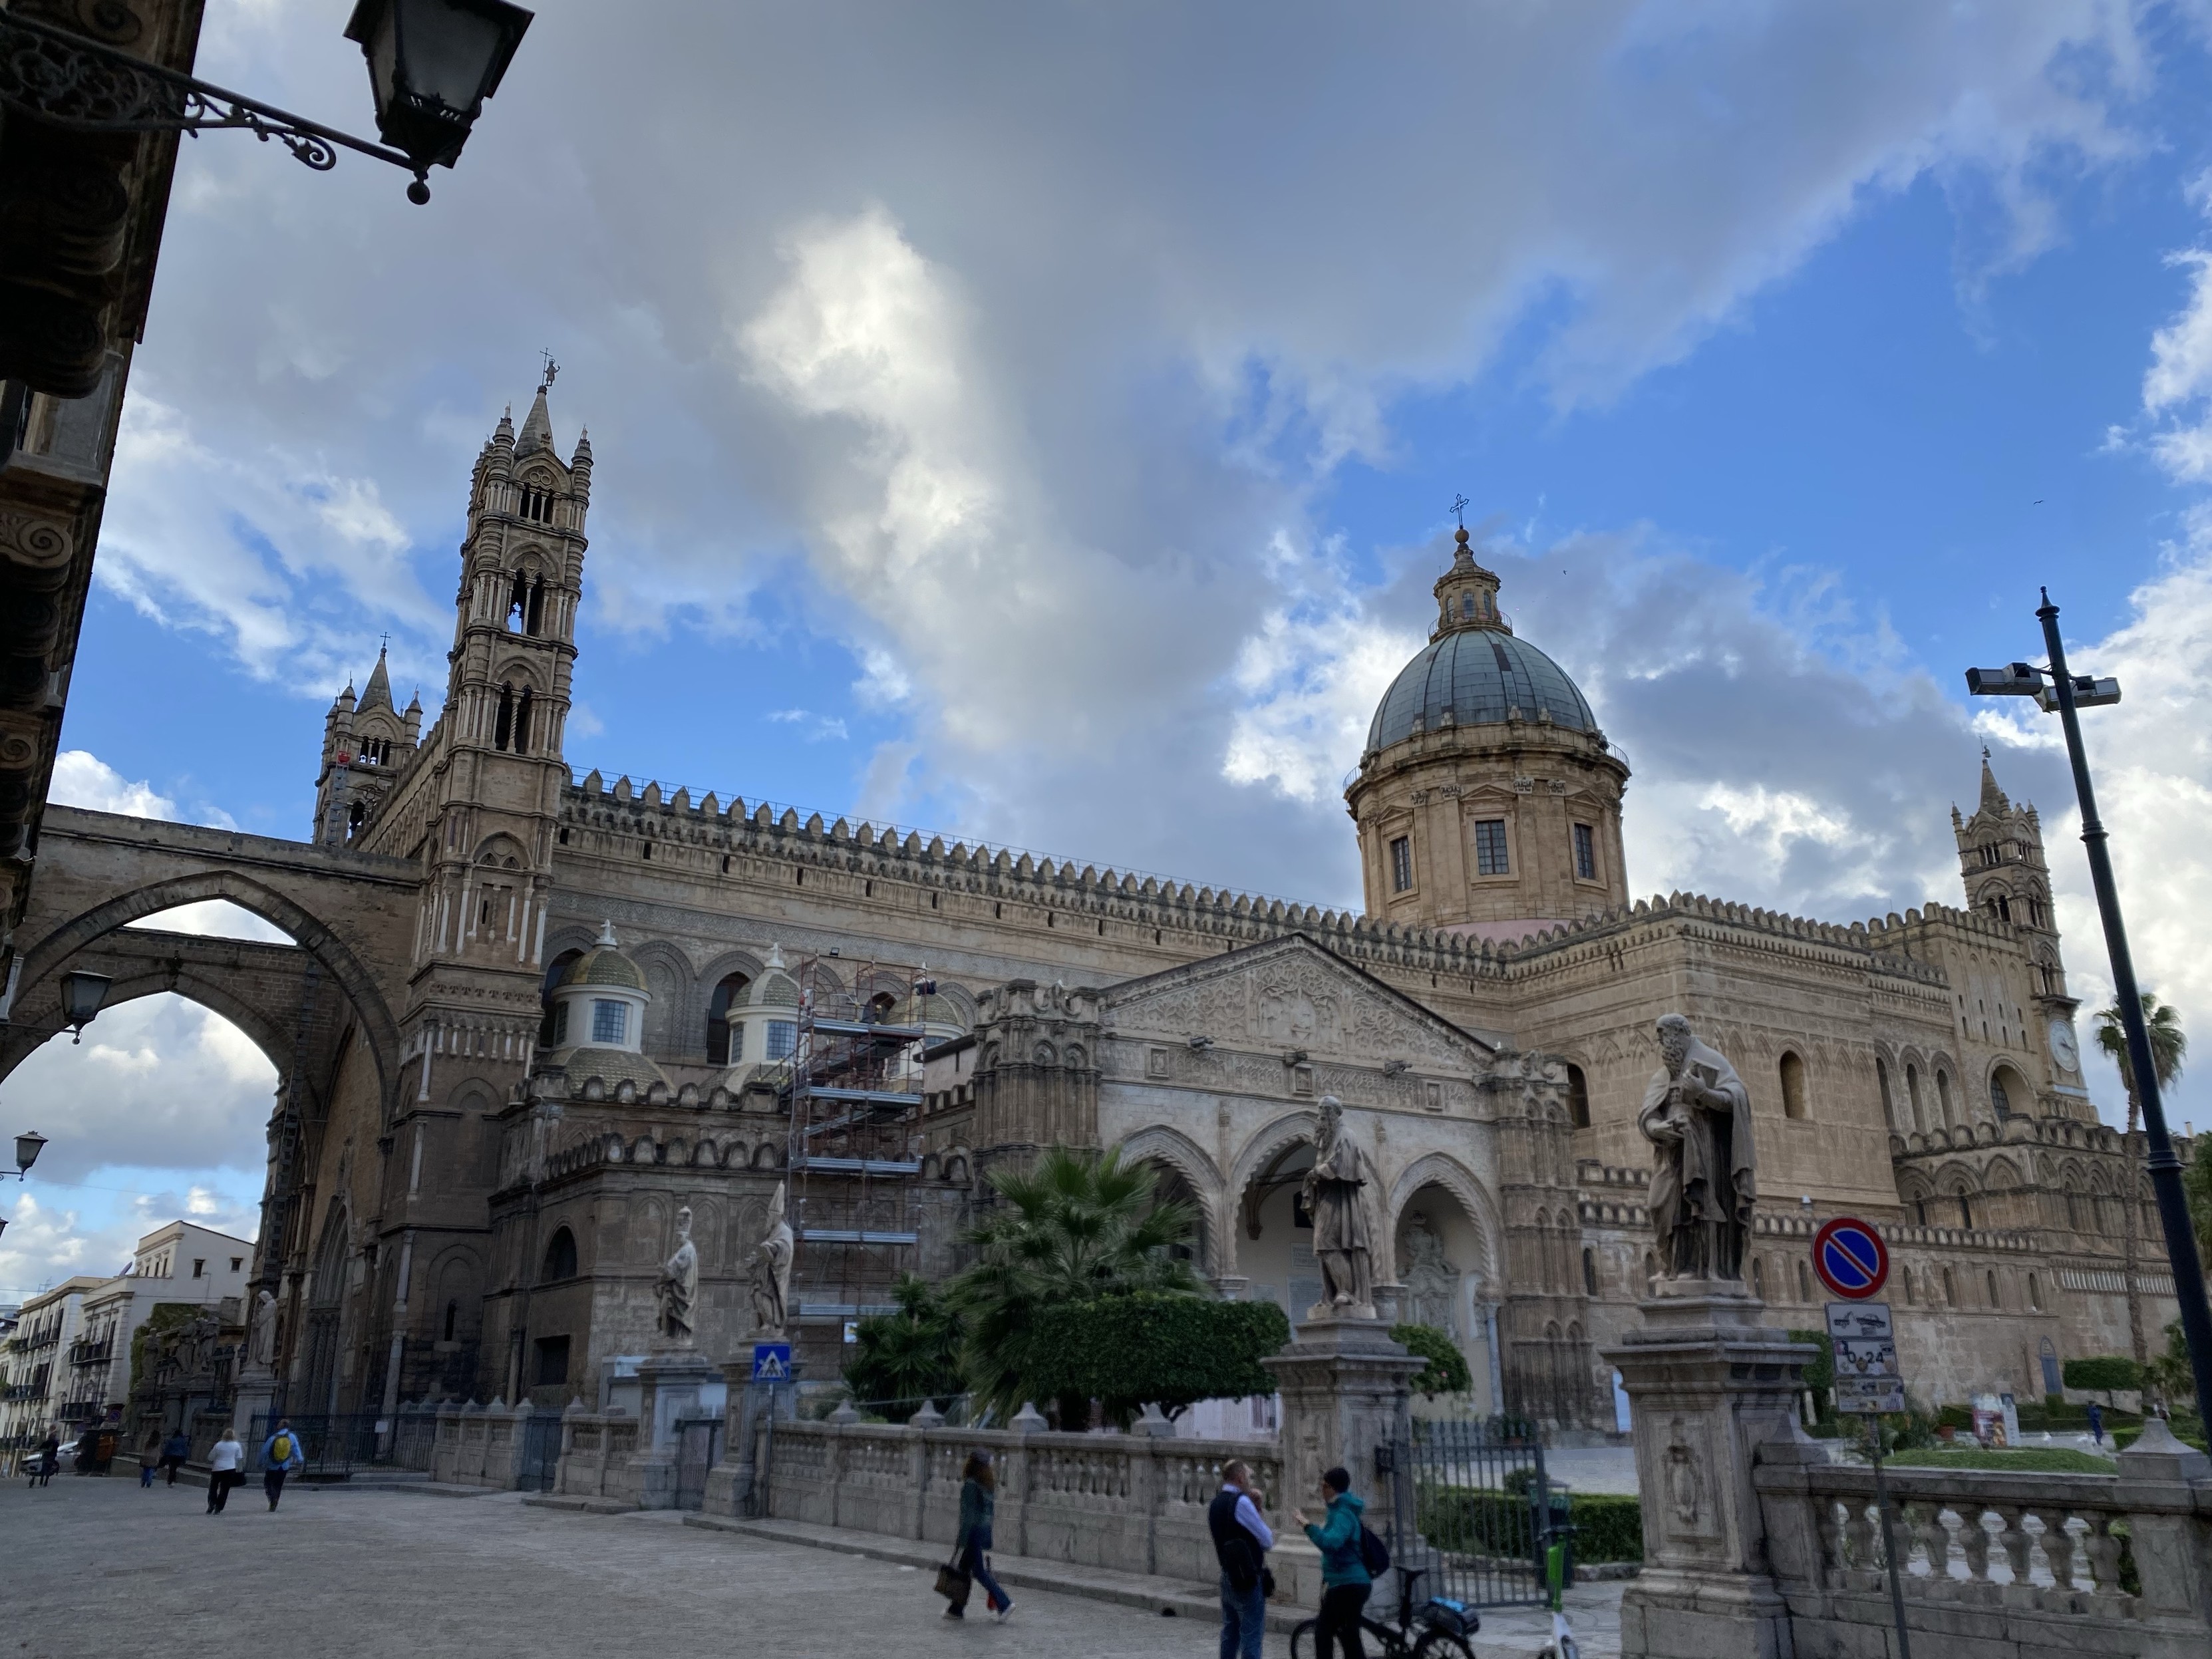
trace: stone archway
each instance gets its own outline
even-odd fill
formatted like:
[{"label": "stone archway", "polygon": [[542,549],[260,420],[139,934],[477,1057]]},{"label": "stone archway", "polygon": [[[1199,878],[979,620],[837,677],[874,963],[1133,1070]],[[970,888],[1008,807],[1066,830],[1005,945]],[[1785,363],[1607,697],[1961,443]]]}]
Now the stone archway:
[{"label": "stone archway", "polygon": [[1126,1163],[1141,1162],[1153,1165],[1160,1173],[1159,1196],[1188,1202],[1198,1216],[1191,1262],[1198,1273],[1218,1284],[1227,1275],[1223,1209],[1224,1183],[1212,1159],[1189,1139],[1175,1130],[1156,1124],[1120,1142],[1116,1149]]},{"label": "stone archway", "polygon": [[1503,1382],[1498,1332],[1498,1305],[1504,1287],[1496,1269],[1494,1212],[1473,1175],[1449,1157],[1434,1153],[1407,1170],[1393,1188],[1386,1235],[1392,1243],[1392,1275],[1399,1284],[1399,1318],[1408,1322],[1431,1325],[1446,1330],[1468,1365],[1474,1408],[1483,1416],[1501,1409]]}]

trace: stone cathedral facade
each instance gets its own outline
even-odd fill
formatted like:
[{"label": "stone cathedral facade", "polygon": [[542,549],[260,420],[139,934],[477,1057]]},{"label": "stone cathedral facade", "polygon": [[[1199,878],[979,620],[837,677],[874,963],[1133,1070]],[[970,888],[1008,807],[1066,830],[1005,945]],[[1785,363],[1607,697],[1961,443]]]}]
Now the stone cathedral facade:
[{"label": "stone cathedral facade", "polygon": [[[2125,1204],[2155,1242],[2156,1219],[2087,1091],[2037,817],[1983,769],[1974,811],[1954,817],[1965,902],[1841,925],[1686,895],[1632,900],[1620,833],[1631,770],[1568,676],[1509,626],[1463,530],[1437,590],[1434,635],[1384,696],[1346,797],[1365,871],[1363,915],[1302,907],[593,775],[575,781],[564,759],[592,471],[587,438],[562,459],[543,387],[520,432],[504,417],[476,463],[459,559],[451,672],[438,719],[395,708],[384,664],[328,716],[311,847],[256,841],[261,870],[296,869],[299,894],[354,894],[382,928],[345,954],[274,901],[268,911],[301,938],[321,1035],[285,1059],[256,1283],[276,1297],[276,1367],[292,1410],[380,1413],[415,1398],[589,1399],[652,1341],[653,1285],[685,1206],[700,1255],[700,1346],[719,1360],[750,1340],[745,1265],[790,1164],[792,1137],[775,1087],[805,995],[816,1008],[928,1026],[914,1173],[874,1194],[866,1227],[913,1240],[867,1284],[799,1320],[809,1375],[835,1373],[850,1310],[883,1301],[889,1271],[951,1272],[992,1164],[1052,1142],[1127,1148],[1200,1209],[1197,1265],[1224,1296],[1273,1298],[1300,1316],[1319,1283],[1297,1194],[1320,1097],[1336,1095],[1375,1153],[1397,1306],[1451,1331],[1470,1358],[1478,1407],[1611,1425],[1607,1346],[1632,1322],[1654,1268],[1635,1113],[1656,1060],[1653,1020],[1677,1010],[1735,1063],[1751,1092],[1762,1190],[1749,1275],[1780,1325],[1821,1322],[1807,1245],[1817,1221],[1850,1210],[1888,1228],[1907,1376],[1930,1400],[1994,1388],[2042,1395],[2064,1357],[2128,1350],[2120,1255]],[[120,852],[55,902],[33,975],[60,973],[140,879]],[[223,874],[236,839],[204,854],[217,890],[248,905],[277,875]],[[2153,1242],[2140,1277],[2152,1340],[2174,1310]],[[67,818],[86,846],[125,842],[83,812]]]}]

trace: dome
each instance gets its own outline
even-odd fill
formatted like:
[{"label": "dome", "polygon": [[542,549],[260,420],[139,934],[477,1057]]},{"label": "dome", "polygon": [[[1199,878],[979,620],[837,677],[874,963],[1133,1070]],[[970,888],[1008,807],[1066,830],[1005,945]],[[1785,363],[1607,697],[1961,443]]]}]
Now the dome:
[{"label": "dome", "polygon": [[1370,754],[1406,739],[1418,729],[1433,732],[1447,722],[1460,726],[1504,722],[1511,713],[1531,721],[1544,719],[1566,729],[1595,732],[1599,726],[1586,700],[1570,678],[1542,652],[1510,633],[1489,628],[1463,628],[1443,634],[1401,671],[1377,708],[1365,747]]},{"label": "dome", "polygon": [[640,992],[648,991],[644,977],[635,963],[618,949],[610,924],[605,924],[597,945],[569,964],[555,988],[593,985],[616,987]]}]

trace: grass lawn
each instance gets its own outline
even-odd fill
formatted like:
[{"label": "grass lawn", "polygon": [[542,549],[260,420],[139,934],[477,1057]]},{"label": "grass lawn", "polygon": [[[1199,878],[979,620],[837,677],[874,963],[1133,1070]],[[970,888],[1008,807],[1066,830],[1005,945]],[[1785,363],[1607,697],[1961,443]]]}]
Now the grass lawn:
[{"label": "grass lawn", "polygon": [[1902,1451],[1886,1460],[1891,1466],[2065,1473],[2112,1474],[2118,1470],[2115,1460],[2075,1449],[2059,1448],[2010,1449],[1966,1448],[1963,1449],[1923,1449]]}]

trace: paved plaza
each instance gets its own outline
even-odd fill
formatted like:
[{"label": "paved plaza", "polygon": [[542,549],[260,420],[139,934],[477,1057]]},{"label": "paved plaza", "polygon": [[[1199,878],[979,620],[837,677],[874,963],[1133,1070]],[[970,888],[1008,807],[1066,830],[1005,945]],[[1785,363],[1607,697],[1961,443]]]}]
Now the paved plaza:
[{"label": "paved plaza", "polygon": [[[514,1654],[601,1659],[738,1652],[830,1659],[1047,1653],[1101,1659],[1212,1659],[1217,1635],[1211,1623],[1036,1589],[1018,1589],[1016,1615],[1005,1627],[977,1616],[959,1626],[945,1620],[926,1573],[893,1563],[682,1525],[674,1514],[594,1516],[525,1506],[514,1493],[450,1498],[418,1491],[293,1489],[271,1516],[256,1483],[239,1490],[223,1516],[206,1516],[204,1488],[60,1476],[45,1491],[15,1481],[0,1487],[0,1547],[14,1590],[0,1648],[10,1659],[109,1659],[123,1654],[190,1659],[314,1653],[321,1659],[489,1659]],[[1481,1659],[1534,1654],[1544,1636],[1533,1611],[1487,1620]],[[1585,1591],[1594,1656],[1617,1642],[1617,1585]],[[1287,1654],[1287,1638],[1271,1633],[1269,1655]]]}]

